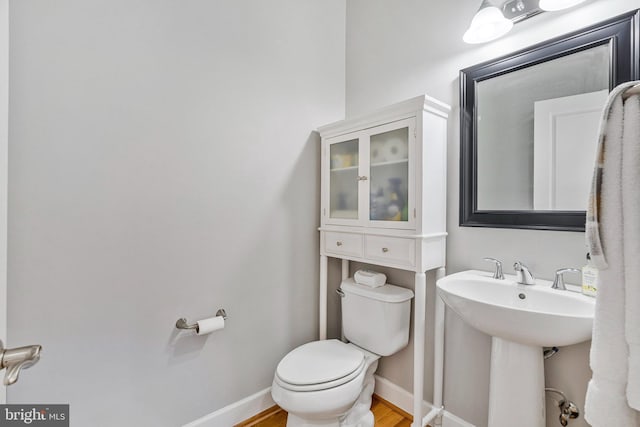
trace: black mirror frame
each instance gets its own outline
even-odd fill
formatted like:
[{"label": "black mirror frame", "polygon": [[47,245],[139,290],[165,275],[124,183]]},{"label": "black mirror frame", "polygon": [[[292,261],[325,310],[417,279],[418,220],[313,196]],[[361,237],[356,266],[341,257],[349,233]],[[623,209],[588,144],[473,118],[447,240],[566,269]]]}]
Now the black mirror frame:
[{"label": "black mirror frame", "polygon": [[508,55],[464,69],[460,71],[460,133],[461,137],[460,150],[460,226],[502,228],[535,229],[573,231],[585,231],[585,211],[551,211],[491,210],[481,211],[477,209],[477,149],[476,116],[476,82],[488,79],[594,47],[611,43],[610,78],[610,90],[621,83],[640,79],[640,9],[638,9],[584,29],[544,42]]}]

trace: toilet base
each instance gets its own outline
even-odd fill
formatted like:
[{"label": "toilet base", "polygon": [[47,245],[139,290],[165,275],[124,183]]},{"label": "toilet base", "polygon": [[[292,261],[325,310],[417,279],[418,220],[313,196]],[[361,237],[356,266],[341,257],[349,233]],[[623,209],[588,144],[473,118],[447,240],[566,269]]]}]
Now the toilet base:
[{"label": "toilet base", "polygon": [[366,373],[362,391],[360,395],[349,411],[341,418],[340,427],[374,427],[374,417],[371,411],[372,397],[375,385],[375,379],[373,375],[377,368],[378,364],[378,360],[375,360],[368,368]]},{"label": "toilet base", "polygon": [[374,416],[370,409],[372,404],[372,399],[375,383],[375,379],[373,375],[377,368],[378,364],[377,358],[368,366],[361,393],[356,401],[346,414],[338,418],[324,419],[303,419],[289,412],[286,427],[374,427]]},{"label": "toilet base", "polygon": [[[336,419],[332,420],[304,420],[292,414],[288,414],[287,427],[344,427],[346,426]],[[374,415],[370,410],[360,418],[357,424],[353,425],[350,424],[349,427],[374,427]]]},{"label": "toilet base", "polygon": [[287,417],[287,422],[286,427],[340,427],[339,421],[338,419],[326,420],[313,420],[303,419],[293,414],[289,413]]},{"label": "toilet base", "polygon": [[341,419],[323,420],[313,420],[303,419],[293,414],[288,414],[286,427],[374,427],[375,422],[373,413],[368,409],[365,414],[360,414],[360,417],[355,424],[345,424]]}]

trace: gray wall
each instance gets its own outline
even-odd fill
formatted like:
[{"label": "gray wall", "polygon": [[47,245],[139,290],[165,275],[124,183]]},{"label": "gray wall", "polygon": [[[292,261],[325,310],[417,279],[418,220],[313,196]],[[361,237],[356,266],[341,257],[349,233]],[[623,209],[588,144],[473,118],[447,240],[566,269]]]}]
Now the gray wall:
[{"label": "gray wall", "polygon": [[[636,0],[607,0],[591,1],[574,10],[543,14],[517,25],[509,36],[485,45],[464,45],[462,36],[480,2],[466,1],[427,2],[422,0],[350,0],[347,4],[347,116],[357,114],[424,93],[437,97],[453,106],[449,129],[448,156],[448,222],[447,269],[449,273],[474,268],[489,270],[489,266],[481,261],[482,256],[492,256],[503,260],[508,267],[518,258],[529,265],[538,277],[549,279],[557,268],[567,266],[582,266],[584,258],[584,233],[468,228],[458,227],[459,149],[458,73],[461,69],[614,16],[640,6]],[[489,370],[490,339],[466,325],[453,314],[447,313],[445,389],[445,405],[449,411],[479,426],[486,426]],[[560,388],[582,408],[587,381],[590,376],[588,365],[588,343],[565,348],[546,364],[547,385]],[[410,391],[410,355],[405,354],[381,361],[379,373]],[[412,287],[412,275],[398,273],[391,278],[399,284]],[[432,368],[425,371],[426,398],[431,398]],[[557,425],[557,411],[552,407],[548,412],[548,426]],[[433,297],[434,277],[430,276],[428,296]],[[433,306],[431,302],[428,306],[427,320],[433,319]],[[426,348],[431,350],[433,341],[428,335]],[[585,426],[581,418],[572,426]],[[429,367],[433,357],[427,356]]]},{"label": "gray wall", "polygon": [[[188,422],[270,386],[277,361],[293,347],[317,337],[319,142],[312,129],[344,117],[345,0],[215,0],[20,0],[11,2],[9,236],[9,341],[12,347],[39,342],[44,348],[41,363],[22,375],[19,383],[9,389],[8,402],[71,403],[73,426],[175,426]],[[212,315],[223,306],[231,316],[224,330],[205,337],[178,336],[173,325],[179,316],[196,319]]]},{"label": "gray wall", "polygon": [[[11,2],[9,226],[9,338],[11,345],[44,344],[43,360],[9,390],[9,402],[70,402],[76,425],[180,425],[270,386],[275,365],[290,348],[317,337],[317,237],[319,170],[318,142],[309,130],[343,117],[345,108],[345,0],[318,1],[200,0],[181,2],[166,0],[22,0]],[[346,12],[346,108],[349,116],[426,92],[454,105],[449,137],[448,272],[487,267],[479,259],[490,254],[510,264],[516,256],[529,264],[540,278],[550,278],[554,268],[583,263],[582,233],[458,228],[458,70],[637,7],[634,0],[595,0],[574,11],[539,16],[516,26],[511,36],[483,46],[465,46],[460,39],[477,6],[474,2],[349,0]],[[481,426],[485,424],[488,386],[489,339],[447,314],[446,406],[451,412]],[[547,384],[561,388],[582,407],[587,368],[588,343],[567,348],[547,363]],[[226,329],[206,338],[177,336],[172,325],[180,315],[193,319],[213,314],[221,306],[231,315]],[[411,347],[382,362],[378,373],[411,390]],[[390,281],[412,287],[412,274],[390,269]],[[433,276],[429,274],[428,319],[433,317]],[[431,399],[431,355],[425,373],[427,399]],[[338,334],[336,303],[329,308],[333,335]],[[331,262],[331,287],[339,283],[339,263]],[[432,347],[432,330],[427,328],[427,349]]]}]

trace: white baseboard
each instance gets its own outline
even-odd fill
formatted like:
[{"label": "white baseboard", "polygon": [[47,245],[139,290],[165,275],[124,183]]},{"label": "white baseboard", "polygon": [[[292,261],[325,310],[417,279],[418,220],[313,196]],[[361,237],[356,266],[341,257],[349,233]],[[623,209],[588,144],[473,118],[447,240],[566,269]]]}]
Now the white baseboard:
[{"label": "white baseboard", "polygon": [[[413,394],[407,391],[399,386],[384,378],[374,374],[375,380],[375,386],[374,393],[408,413],[413,414]],[[424,400],[423,402],[423,413],[425,414],[432,409],[432,405]]]},{"label": "white baseboard", "polygon": [[[200,418],[183,426],[184,427],[229,427],[246,420],[276,404],[271,398],[270,387],[257,393]],[[375,374],[375,393],[379,396],[395,405],[406,412],[413,413],[413,394],[388,380]],[[442,427],[475,427],[474,425],[444,410]],[[423,414],[427,413],[434,407],[429,403],[423,400]]]},{"label": "white baseboard", "polygon": [[468,422],[445,410],[443,418],[443,427],[475,427],[474,425]]},{"label": "white baseboard", "polygon": [[[406,412],[413,413],[413,394],[388,380],[375,374],[375,394],[395,405]],[[445,410],[443,413],[442,427],[475,427],[474,425],[456,416]],[[423,400],[423,414],[427,414],[433,407],[433,405]]]},{"label": "white baseboard", "polygon": [[271,388],[269,387],[255,394],[213,412],[183,426],[184,427],[229,427],[244,421],[265,410],[275,405],[271,395]]}]

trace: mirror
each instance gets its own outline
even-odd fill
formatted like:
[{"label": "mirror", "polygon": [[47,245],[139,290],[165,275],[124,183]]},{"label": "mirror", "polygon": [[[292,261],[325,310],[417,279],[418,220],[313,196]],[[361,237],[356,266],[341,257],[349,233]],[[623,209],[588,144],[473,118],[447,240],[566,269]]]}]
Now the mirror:
[{"label": "mirror", "polygon": [[638,12],[633,12],[594,26],[461,71],[461,162],[460,225],[509,228],[524,228],[584,231],[586,205],[595,158],[600,115],[610,90],[620,83],[638,78],[638,47],[632,36],[638,25]]}]

